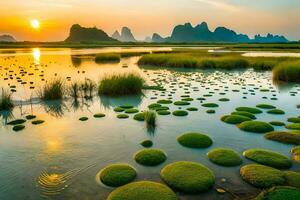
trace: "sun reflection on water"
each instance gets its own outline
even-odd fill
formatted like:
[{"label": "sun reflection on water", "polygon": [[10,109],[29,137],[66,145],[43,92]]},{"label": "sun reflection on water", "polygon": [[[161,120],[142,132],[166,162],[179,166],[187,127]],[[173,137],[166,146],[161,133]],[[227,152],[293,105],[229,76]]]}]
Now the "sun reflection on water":
[{"label": "sun reflection on water", "polygon": [[35,64],[40,64],[40,59],[41,53],[39,48],[33,48],[32,50],[32,54],[34,61]]}]

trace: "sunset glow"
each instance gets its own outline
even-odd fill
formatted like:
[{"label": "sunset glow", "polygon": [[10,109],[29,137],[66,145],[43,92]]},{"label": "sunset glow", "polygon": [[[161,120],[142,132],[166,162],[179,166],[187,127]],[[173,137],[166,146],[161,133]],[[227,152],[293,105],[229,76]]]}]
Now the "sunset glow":
[{"label": "sunset glow", "polygon": [[31,27],[35,29],[39,29],[40,27],[40,22],[36,19],[35,19],[31,20],[30,24],[31,22]]}]

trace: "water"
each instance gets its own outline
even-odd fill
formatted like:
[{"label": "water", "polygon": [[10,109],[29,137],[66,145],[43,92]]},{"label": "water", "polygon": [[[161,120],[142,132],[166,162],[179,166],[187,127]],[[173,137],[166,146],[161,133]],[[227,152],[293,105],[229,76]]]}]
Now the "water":
[{"label": "water", "polygon": [[[71,49],[17,49],[0,57],[0,87],[7,87],[15,84],[17,92],[12,96],[18,104],[12,112],[1,112],[0,141],[0,199],[59,199],[105,199],[113,189],[97,183],[96,174],[105,166],[115,163],[129,163],[137,169],[138,175],[137,180],[151,180],[160,182],[159,172],[162,167],[171,162],[182,160],[189,160],[199,162],[212,169],[216,176],[216,183],[215,188],[222,186],[238,197],[248,197],[256,194],[258,190],[242,181],[239,175],[239,167],[220,167],[210,162],[205,154],[210,150],[217,147],[229,147],[234,149],[242,155],[243,151],[250,148],[264,148],[276,151],[291,157],[289,152],[292,146],[267,140],[260,134],[246,133],[231,125],[221,122],[220,117],[233,111],[236,106],[254,106],[259,103],[269,103],[285,111],[286,115],[272,115],[265,113],[257,115],[258,120],[269,121],[279,120],[285,122],[288,117],[300,116],[300,111],[295,108],[299,101],[300,86],[292,86],[285,90],[279,90],[272,82],[271,72],[255,72],[251,70],[239,71],[208,71],[181,69],[140,68],[136,64],[138,57],[122,59],[119,64],[96,64],[90,55],[92,50],[79,49],[73,54]],[[80,99],[78,105],[70,98],[63,101],[59,101],[43,103],[36,101],[32,104],[28,103],[29,97],[36,97],[37,90],[44,84],[52,79],[55,75],[65,80],[68,85],[71,81],[88,79],[97,81],[107,73],[126,73],[132,71],[139,73],[146,78],[148,84],[160,83],[165,86],[167,92],[153,91],[145,91],[144,95],[118,98],[96,97],[88,101]],[[131,114],[129,119],[117,119],[113,108],[123,104],[130,104],[141,110],[147,109],[147,105],[161,99],[172,98],[173,101],[180,100],[182,95],[189,95],[194,99],[189,106],[182,106],[181,109],[194,106],[200,109],[195,112],[189,112],[188,117],[158,116],[157,127],[154,132],[149,132],[144,123],[133,120]],[[143,148],[138,144],[145,139],[151,139],[154,143],[154,148],[159,148],[165,151],[168,157],[166,162],[156,167],[145,167],[137,164],[133,159],[135,152]],[[214,142],[212,146],[206,149],[195,150],[182,147],[176,142],[176,136],[188,131],[194,131],[204,133],[210,136]],[[33,125],[29,122],[25,123],[26,128],[19,132],[14,132],[6,122],[18,118],[23,118],[28,114],[36,114],[38,119],[46,120],[44,124],[38,125]],[[177,194],[181,200],[212,199],[230,199],[234,198],[229,193],[220,195],[213,189],[208,192],[198,195]],[[196,98],[201,97],[206,94],[213,94],[205,102],[214,102],[219,104],[215,114],[207,114],[206,110]],[[16,80],[21,69],[27,72],[21,79],[28,84],[22,84]],[[105,112],[106,117],[98,119],[92,117],[94,113]],[[80,63],[72,61],[72,55],[78,55],[82,58]],[[294,162],[291,169],[300,173],[300,166]],[[83,116],[89,117],[88,121],[82,122],[77,119]],[[217,99],[228,97],[230,102],[221,102]],[[171,112],[180,107],[173,105],[169,105]],[[268,88],[270,92],[260,92],[260,88]],[[243,158],[243,164],[251,162]],[[11,74],[12,79],[3,80]],[[222,177],[226,179],[226,183],[221,182]],[[274,96],[279,100],[270,100]]]}]

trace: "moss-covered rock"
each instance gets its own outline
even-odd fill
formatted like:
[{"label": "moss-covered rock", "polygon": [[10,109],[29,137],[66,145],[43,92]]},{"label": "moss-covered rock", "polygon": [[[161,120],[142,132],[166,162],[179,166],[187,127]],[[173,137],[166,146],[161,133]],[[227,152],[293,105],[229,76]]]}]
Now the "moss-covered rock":
[{"label": "moss-covered rock", "polygon": [[190,103],[186,101],[178,101],[174,102],[174,105],[181,106],[191,105],[190,104]]},{"label": "moss-covered rock", "polygon": [[14,125],[12,129],[14,130],[12,131],[17,131],[15,132],[23,130],[25,127],[24,125],[20,124],[16,125]]},{"label": "moss-covered rock", "polygon": [[163,100],[158,100],[157,103],[160,104],[170,104],[173,102],[171,100],[167,99],[161,99]]},{"label": "moss-covered rock", "polygon": [[177,141],[182,145],[186,147],[193,148],[205,148],[211,146],[213,142],[211,138],[208,136],[200,133],[188,132],[190,133],[185,133],[177,137]]},{"label": "moss-covered rock", "polygon": [[237,110],[235,111],[244,111],[254,114],[258,114],[263,112],[259,109],[251,107],[239,107],[235,109]]},{"label": "moss-covered rock", "polygon": [[190,107],[186,109],[189,111],[198,111],[198,108],[194,107]]},{"label": "moss-covered rock", "polygon": [[270,125],[277,126],[285,126],[285,123],[280,121],[272,121],[268,123],[272,124]]},{"label": "moss-covered rock", "polygon": [[289,144],[293,144],[300,145],[300,131],[271,131],[273,132],[269,132],[263,135],[267,139],[272,140],[283,143]]},{"label": "moss-covered rock", "polygon": [[172,114],[175,116],[187,116],[188,114],[188,112],[184,110],[175,110],[175,112],[174,110]]},{"label": "moss-covered rock", "polygon": [[215,181],[215,177],[212,171],[205,166],[195,162],[180,161],[178,162],[172,163],[166,166],[162,169],[160,174],[163,181],[174,190],[187,193],[194,193],[192,194],[204,192],[208,190],[213,186]]},{"label": "moss-covered rock", "polygon": [[121,107],[118,107],[114,108],[114,111],[117,112],[121,112],[125,111],[125,109]]},{"label": "moss-covered rock", "polygon": [[241,164],[242,162],[242,160],[238,153],[231,149],[227,148],[217,148],[210,151],[209,151],[207,155],[210,161],[216,164],[224,166],[236,166]]},{"label": "moss-covered rock", "polygon": [[207,110],[206,113],[211,114],[217,113],[216,112],[216,111],[211,109],[209,110]]},{"label": "moss-covered rock", "polygon": [[145,149],[140,151],[135,154],[134,158],[136,162],[142,165],[149,166],[155,166],[160,164],[164,162],[167,158],[166,154],[161,150],[159,149]]},{"label": "moss-covered rock", "polygon": [[153,182],[149,181],[138,181],[140,182],[136,182],[130,183],[116,189],[110,193],[107,199],[108,200],[177,200],[176,194],[168,187],[167,186],[160,183]]},{"label": "moss-covered rock", "polygon": [[150,140],[144,140],[144,141],[140,143],[143,147],[149,148],[153,146],[153,142]]},{"label": "moss-covered rock", "polygon": [[268,123],[260,121],[247,121],[243,122],[236,126],[242,130],[246,131],[246,132],[263,133],[269,132],[274,130],[274,128]]},{"label": "moss-covered rock", "polygon": [[275,168],[284,169],[290,168],[292,165],[292,164],[291,160],[287,157],[279,153],[272,151],[264,149],[250,149],[246,151],[244,151],[243,155],[247,158],[260,164],[261,164],[273,167]]},{"label": "moss-covered rock", "polygon": [[287,124],[285,127],[288,129],[296,130],[300,130],[300,123],[290,123],[292,124]]},{"label": "moss-covered rock", "polygon": [[201,105],[204,107],[213,108],[219,107],[219,105],[215,103],[205,103]]},{"label": "moss-covered rock", "polygon": [[170,111],[166,110],[160,110],[156,112],[160,115],[169,115],[172,113]]},{"label": "moss-covered rock", "polygon": [[129,108],[131,109],[127,109],[126,108],[125,113],[129,114],[136,113],[140,112],[138,111],[140,110],[133,108]]},{"label": "moss-covered rock", "polygon": [[111,165],[110,165],[101,170],[99,174],[99,177],[102,183],[108,186],[113,187],[118,187],[126,184],[134,180],[137,174],[135,169],[129,165],[127,164],[113,164]]},{"label": "moss-covered rock", "polygon": [[126,114],[119,114],[118,113],[117,118],[121,119],[125,119],[130,117]]},{"label": "moss-covered rock", "polygon": [[295,123],[300,123],[300,118],[296,117],[290,117],[289,119],[288,117],[288,122]]},{"label": "moss-covered rock", "polygon": [[44,120],[35,120],[31,122],[34,126],[35,125],[41,124],[45,122]]},{"label": "moss-covered rock", "polygon": [[143,112],[142,113],[138,113],[134,115],[133,119],[137,121],[144,121],[145,120],[145,116]]},{"label": "moss-covered rock", "polygon": [[254,114],[244,111],[234,111],[236,112],[232,112],[231,115],[239,115],[247,117],[251,119],[256,119],[256,116]]},{"label": "moss-covered rock", "polygon": [[286,182],[284,172],[274,168],[258,164],[249,164],[249,165],[242,166],[240,170],[240,174],[243,179],[243,180],[256,187],[261,188],[269,188],[273,186],[280,185],[282,185]]},{"label": "moss-covered rock", "polygon": [[257,104],[256,107],[263,109],[275,109],[276,107],[272,105],[268,104]]},{"label": "moss-covered rock", "polygon": [[300,188],[300,173],[299,173],[292,171],[287,171],[285,172],[286,184],[293,187]]},{"label": "moss-covered rock", "polygon": [[147,106],[149,107],[147,108],[151,109],[155,109],[162,106],[162,105],[157,103],[153,103]]},{"label": "moss-covered rock", "polygon": [[106,116],[104,113],[97,113],[93,115],[95,119],[96,118],[102,118]]},{"label": "moss-covered rock", "polygon": [[266,112],[269,114],[275,114],[282,115],[286,113],[282,110],[278,109],[271,109]]},{"label": "moss-covered rock", "polygon": [[296,188],[292,187],[284,186],[275,186],[277,187],[273,187],[267,190],[262,191],[254,200],[295,200],[300,199],[300,190]]},{"label": "moss-covered rock", "polygon": [[226,98],[220,98],[219,101],[224,102],[230,101],[230,99]]},{"label": "moss-covered rock", "polygon": [[222,116],[221,119],[224,122],[230,124],[239,124],[246,121],[251,121],[252,119],[245,116],[239,115],[224,115],[226,116]]}]

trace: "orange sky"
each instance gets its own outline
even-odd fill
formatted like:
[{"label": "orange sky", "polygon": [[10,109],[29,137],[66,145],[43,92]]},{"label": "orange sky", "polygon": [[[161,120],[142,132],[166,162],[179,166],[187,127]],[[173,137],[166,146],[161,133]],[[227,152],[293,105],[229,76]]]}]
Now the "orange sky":
[{"label": "orange sky", "polygon": [[[262,1],[256,0],[249,1],[227,0],[117,0],[64,0],[28,0],[24,1],[18,0],[0,1],[0,34],[11,34],[19,40],[42,41],[56,41],[63,40],[67,37],[71,24],[78,23],[84,26],[96,26],[111,34],[116,30],[124,26],[130,27],[137,38],[142,39],[146,36],[151,36],[153,32],[157,32],[164,36],[166,36],[170,34],[174,25],[190,22],[194,25],[203,21],[207,22],[212,30],[218,26],[225,26],[234,30],[240,33],[246,33],[252,36],[257,33],[265,34],[269,32],[276,34],[282,34],[293,40],[300,40],[300,5],[299,1],[291,0],[266,0]],[[41,26],[39,30],[34,30],[30,25],[31,19],[36,19],[40,20]]]}]

